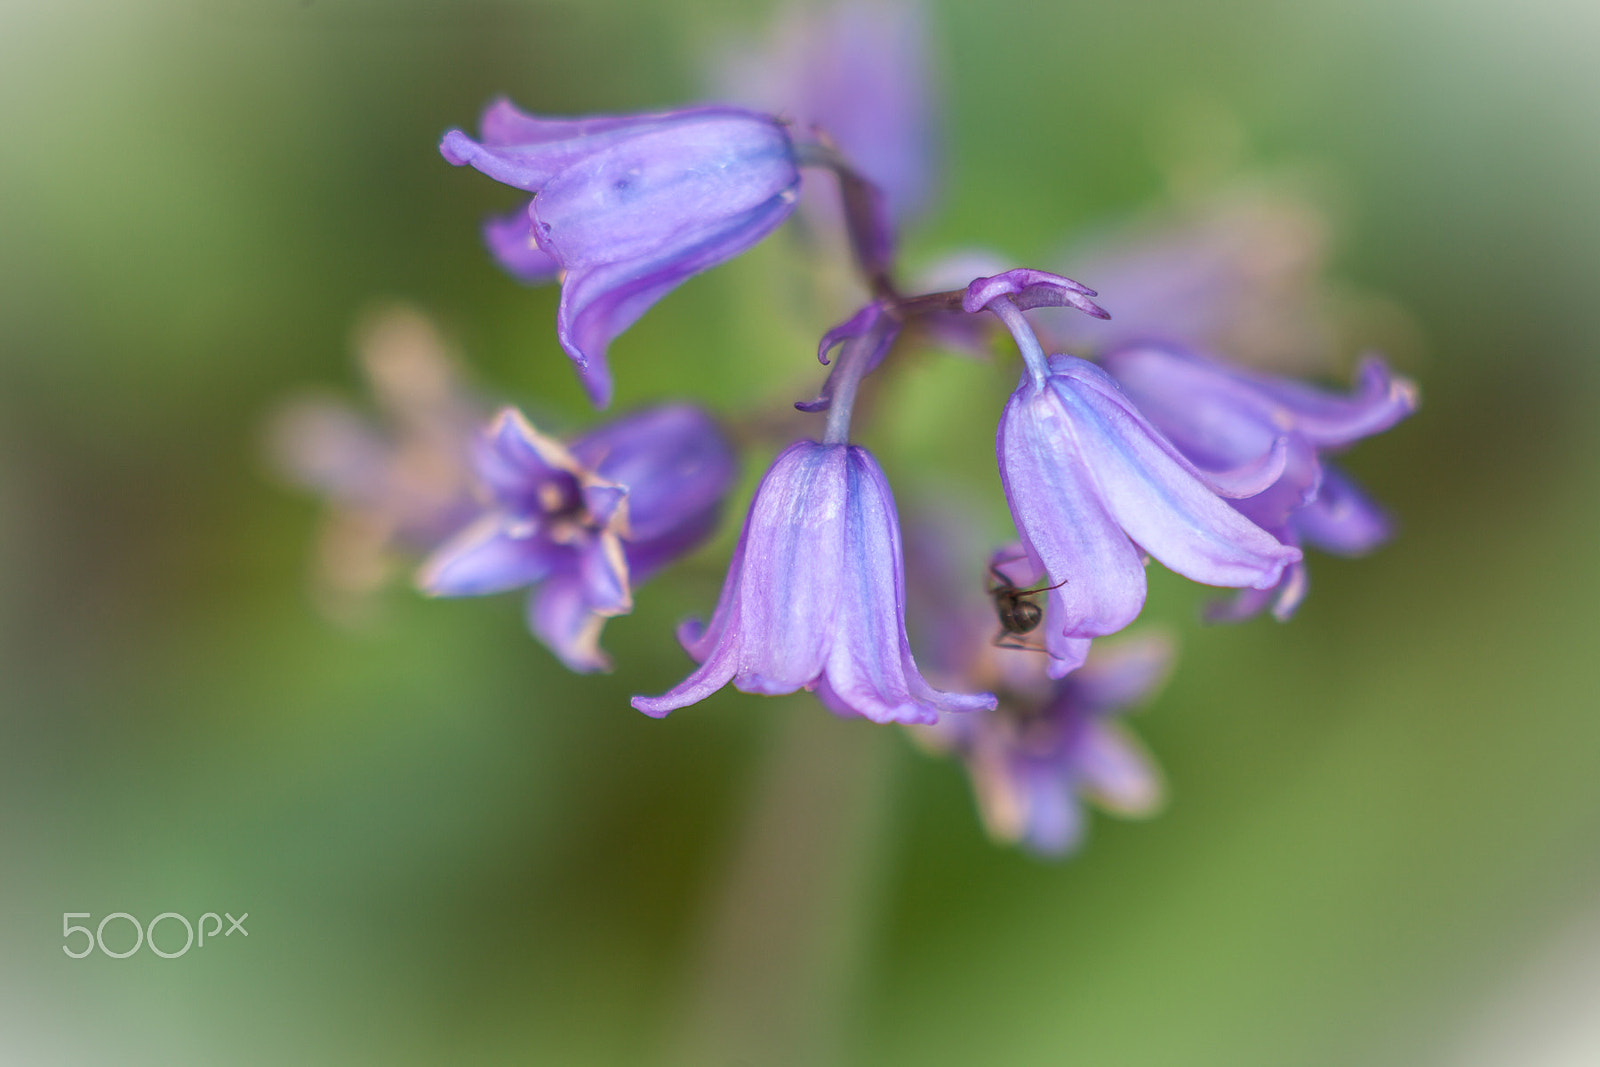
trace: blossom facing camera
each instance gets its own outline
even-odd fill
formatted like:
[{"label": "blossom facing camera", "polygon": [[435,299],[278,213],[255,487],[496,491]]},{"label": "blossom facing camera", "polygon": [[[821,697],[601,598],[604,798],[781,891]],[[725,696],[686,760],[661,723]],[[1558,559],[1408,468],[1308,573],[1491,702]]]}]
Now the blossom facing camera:
[{"label": "blossom facing camera", "polygon": [[1082,664],[1087,639],[1113,633],[1129,625],[1142,609],[1146,594],[1145,553],[1187,578],[1209,585],[1269,589],[1277,585],[1285,567],[1301,559],[1300,549],[1284,544],[1229,505],[1219,494],[1247,496],[1271,485],[1282,475],[1287,450],[1281,441],[1253,466],[1208,476],[1193,465],[1138,410],[1106,372],[1081,358],[1052,355],[1039,376],[1027,371],[1001,416],[996,449],[1007,500],[1027,553],[1050,578],[1044,646],[1055,657],[1050,669],[1057,678]]},{"label": "blossom facing camera", "polygon": [[[1277,441],[1286,441],[1287,455],[1283,473],[1266,491],[1232,503],[1240,512],[1290,546],[1305,542],[1339,555],[1362,555],[1387,539],[1391,527],[1386,515],[1357,488],[1330,468],[1323,457],[1390,428],[1415,410],[1418,400],[1415,384],[1393,374],[1382,360],[1371,356],[1358,367],[1354,391],[1342,396],[1294,380],[1236,369],[1175,346],[1144,344],[1115,349],[1104,357],[1104,366],[1151,421],[1195,466],[1212,470],[1258,463]],[[1234,602],[1211,610],[1214,619],[1235,620],[1249,617],[1270,606],[1277,618],[1287,619],[1302,600],[1307,586],[1303,562],[1289,567],[1275,591],[1245,590]]]},{"label": "blossom facing camera", "polygon": [[417,580],[423,591],[436,596],[481,595],[534,585],[528,606],[529,629],[571,669],[584,673],[610,667],[598,643],[605,619],[631,611],[633,586],[697,545],[714,528],[722,500],[735,475],[735,459],[728,444],[707,414],[686,404],[646,410],[596,429],[568,446],[535,430],[515,409],[505,409],[478,440],[475,469],[489,501],[485,514],[433,554]]},{"label": "blossom facing camera", "polygon": [[709,626],[691,622],[680,629],[680,640],[700,666],[682,683],[661,697],[634,697],[632,706],[656,718],[703,699],[730,682],[741,691],[773,695],[811,689],[836,714],[861,716],[876,722],[933,723],[941,712],[976,711],[996,706],[992,694],[964,695],[936,691],[924,680],[912,657],[904,629],[905,585],[899,524],[890,487],[872,455],[859,446],[800,441],[780,453],[758,487]]},{"label": "blossom facing camera", "polygon": [[[729,107],[703,107],[653,114],[554,120],[528,115],[501,99],[485,110],[478,141],[453,128],[441,140],[440,153],[454,165],[470,165],[494,179],[535,194],[527,210],[529,240],[563,273],[556,332],[597,407],[609,404],[613,385],[606,362],[607,346],[661,297],[691,276],[738,255],[760,241],[791,213],[798,195],[799,175],[793,145],[783,124],[768,116]],[[541,276],[546,263],[536,255],[519,255],[516,219],[490,222],[485,236],[500,262],[521,279]]]}]

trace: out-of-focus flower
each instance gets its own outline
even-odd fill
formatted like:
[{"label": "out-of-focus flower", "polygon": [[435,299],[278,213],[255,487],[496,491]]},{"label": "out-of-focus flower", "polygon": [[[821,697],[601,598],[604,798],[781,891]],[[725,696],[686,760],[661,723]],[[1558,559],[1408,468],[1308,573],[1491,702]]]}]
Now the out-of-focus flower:
[{"label": "out-of-focus flower", "polygon": [[1219,353],[1244,365],[1302,371],[1323,367],[1332,356],[1338,330],[1322,275],[1328,240],[1328,227],[1318,210],[1286,192],[1244,187],[1182,211],[1124,226],[1070,252],[1062,259],[1068,273],[1086,279],[1107,295],[1115,318],[1104,323],[1048,312],[1038,317],[1040,329],[1052,349],[1090,356],[1130,342],[1179,343]]},{"label": "out-of-focus flower", "polygon": [[442,596],[481,595],[534,584],[528,607],[529,628],[572,670],[605,670],[609,664],[597,642],[606,619],[632,610],[632,588],[667,563],[690,550],[711,531],[735,472],[735,457],[713,421],[696,407],[676,405],[646,410],[598,428],[567,446],[537,431],[513,408],[502,412],[478,441],[474,466],[490,501],[484,514],[431,556],[417,582],[426,593]]},{"label": "out-of-focus flower", "polygon": [[[984,825],[993,838],[1048,856],[1066,855],[1081,845],[1086,827],[1081,801],[1086,800],[1114,814],[1134,817],[1150,815],[1160,807],[1164,790],[1160,774],[1140,744],[1116,720],[1131,707],[1151,697],[1166,675],[1172,654],[1170,642],[1153,635],[1142,635],[1095,647],[1082,667],[1053,683],[1036,667],[1038,678],[1049,683],[1016,690],[1000,689],[998,709],[969,716],[948,716],[935,726],[916,727],[931,747],[956,752],[967,766]],[[996,655],[1027,657],[1027,652],[996,650]]]},{"label": "out-of-focus flower", "polygon": [[[1173,659],[1173,642],[1154,632],[1095,644],[1084,665],[1061,680],[1050,679],[1042,652],[997,645],[994,603],[977,595],[979,576],[957,562],[967,554],[950,551],[965,529],[961,523],[929,522],[920,525],[907,562],[920,603],[912,645],[924,655],[930,677],[940,684],[994,690],[999,702],[995,710],[942,718],[936,725],[911,727],[916,739],[934,752],[959,755],[969,773],[985,827],[995,839],[1053,857],[1071,852],[1081,844],[1086,824],[1081,802],[1086,799],[1117,815],[1151,815],[1162,801],[1162,779],[1142,747],[1116,719],[1132,706],[1149,699],[1163,681]],[[994,571],[1017,589],[1033,588],[1044,579],[1019,544],[999,548],[990,559]]]},{"label": "out-of-focus flower", "polygon": [[826,706],[840,715],[860,715],[876,722],[931,723],[943,712],[963,712],[995,707],[992,694],[966,695],[935,691],[922,677],[908,647],[904,618],[905,593],[899,524],[891,491],[877,463],[864,448],[802,441],[781,452],[757,489],[710,625],[686,623],[679,638],[700,667],[662,697],[634,697],[635,708],[655,717],[703,699],[731,681],[740,690],[768,695],[813,689]]},{"label": "out-of-focus flower", "polygon": [[[497,180],[535,194],[528,208],[528,235],[563,274],[556,332],[598,407],[608,405],[613,387],[605,356],[609,343],[665,294],[691,276],[737,255],[761,240],[790,214],[798,195],[799,175],[793,145],[784,126],[769,116],[727,107],[703,107],[654,114],[554,120],[528,115],[501,99],[484,111],[478,142],[454,128],[445,134],[439,150],[452,165],[470,165]],[[516,220],[492,220],[485,234],[500,261],[521,278],[538,277],[545,266],[539,257],[514,255],[518,234]]]},{"label": "out-of-focus flower", "polygon": [[824,9],[791,6],[782,12],[765,47],[742,46],[725,56],[715,88],[719,97],[785,116],[801,129],[816,129],[865,177],[883,192],[892,218],[901,223],[926,203],[936,173],[934,143],[934,105],[922,8],[913,3],[847,0]]},{"label": "out-of-focus flower", "polygon": [[[1202,470],[1220,470],[1257,464],[1282,441],[1288,445],[1283,474],[1264,492],[1232,502],[1234,507],[1288,546],[1304,541],[1338,554],[1359,555],[1386,540],[1390,526],[1382,512],[1345,479],[1330,470],[1322,457],[1393,426],[1417,408],[1417,390],[1410,381],[1394,376],[1381,358],[1369,357],[1358,368],[1353,394],[1342,397],[1293,380],[1239,370],[1177,347],[1149,344],[1114,349],[1103,357],[1104,366],[1143,413],[1191,461]],[[1294,612],[1306,589],[1303,561],[1288,567],[1276,590],[1247,589],[1229,607],[1213,610],[1214,618],[1245,618],[1269,606],[1281,620]]]},{"label": "out-of-focus flower", "polygon": [[316,581],[320,601],[338,617],[358,616],[369,595],[388,581],[400,559],[429,552],[474,513],[470,445],[485,412],[460,384],[455,365],[430,320],[412,309],[396,306],[373,315],[357,332],[358,357],[381,418],[376,422],[332,397],[304,397],[285,404],[270,420],[268,446],[271,461],[285,478],[326,498],[330,511],[319,540]]}]

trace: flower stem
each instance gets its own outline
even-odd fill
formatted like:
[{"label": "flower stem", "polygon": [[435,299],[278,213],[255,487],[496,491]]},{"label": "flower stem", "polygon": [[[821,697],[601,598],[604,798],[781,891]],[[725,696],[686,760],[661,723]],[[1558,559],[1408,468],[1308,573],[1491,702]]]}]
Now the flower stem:
[{"label": "flower stem", "polygon": [[881,340],[881,334],[876,326],[866,333],[848,340],[843,346],[837,359],[839,364],[835,371],[837,377],[823,437],[823,444],[848,444],[851,417],[858,388],[870,364],[873,351]]},{"label": "flower stem", "polygon": [[891,276],[894,241],[893,228],[881,190],[852,166],[846,158],[819,133],[822,140],[796,143],[796,156],[800,164],[830,169],[839,182],[842,209],[853,256],[874,297],[898,304],[901,298]]},{"label": "flower stem", "polygon": [[990,301],[986,308],[997,316],[1010,332],[1029,371],[1036,388],[1042,386],[1049,373],[1048,361],[1035,333],[1022,312],[1008,295]]}]

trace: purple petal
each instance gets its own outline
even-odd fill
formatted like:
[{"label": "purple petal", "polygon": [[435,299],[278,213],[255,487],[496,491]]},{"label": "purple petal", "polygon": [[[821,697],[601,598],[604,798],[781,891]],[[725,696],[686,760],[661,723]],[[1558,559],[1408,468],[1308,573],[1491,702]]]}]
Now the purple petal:
[{"label": "purple petal", "polygon": [[1084,667],[1073,674],[1066,684],[1076,705],[1097,714],[1119,710],[1149,698],[1170,672],[1175,654],[1175,644],[1170,638],[1158,633],[1146,633],[1100,644]]},{"label": "purple petal", "polygon": [[1355,395],[1340,396],[1292,380],[1240,374],[1291,412],[1295,429],[1320,448],[1339,448],[1389,428],[1416,410],[1418,399],[1417,387],[1407,379],[1394,376],[1382,358],[1368,355],[1357,369]]},{"label": "purple petal", "polygon": [[1291,516],[1291,522],[1302,538],[1315,547],[1332,554],[1351,556],[1363,555],[1387,541],[1393,535],[1393,522],[1387,511],[1368,497],[1341,471],[1331,465],[1324,465],[1323,479],[1317,498]]},{"label": "purple petal", "polygon": [[571,553],[534,535],[515,537],[506,532],[502,516],[490,514],[464,530],[434,552],[418,576],[417,583],[421,590],[431,596],[474,596],[501,592],[538,582],[564,563]]},{"label": "purple petal", "polygon": [[641,316],[652,305],[692,275],[714,267],[752,247],[786,219],[794,205],[789,195],[779,195],[746,215],[729,221],[722,230],[699,237],[698,243],[674,250],[671,256],[585,268],[568,272],[563,284],[557,322],[558,337],[571,358],[578,364],[585,385],[597,407],[605,407],[611,400],[611,378],[605,362],[608,344]]},{"label": "purple petal", "polygon": [[1245,466],[1269,454],[1285,435],[1296,429],[1291,416],[1243,374],[1181,348],[1148,344],[1118,348],[1102,356],[1101,364],[1145,416],[1202,469],[1217,470]]},{"label": "purple petal", "polygon": [[561,268],[555,260],[536,245],[533,235],[531,218],[527,206],[506,215],[490,217],[483,225],[483,238],[488,249],[502,268],[521,281],[530,284],[542,284],[554,280]]},{"label": "purple petal", "polygon": [[542,187],[531,209],[540,245],[569,270],[659,255],[665,250],[696,245],[706,232],[724,228],[726,221],[750,215],[775,198],[787,195],[792,201],[799,178],[789,139],[784,129],[770,119],[734,110],[709,110],[617,142],[563,169]]},{"label": "purple petal", "polygon": [[628,541],[641,543],[662,542],[675,538],[686,523],[701,528],[708,513],[714,516],[737,473],[737,457],[714,421],[704,411],[689,405],[669,405],[642,411],[603,426],[572,443],[571,449],[576,459],[602,477],[628,489]]},{"label": "purple petal", "polygon": [[446,132],[440,143],[440,153],[454,166],[470,165],[495,180],[535,193],[560,172],[617,143],[712,114],[742,113],[727,108],[705,108],[627,116],[601,116],[582,119],[541,119],[521,112],[502,99],[491,105],[483,117],[484,139],[478,143],[456,128]]},{"label": "purple petal", "polygon": [[590,521],[599,527],[610,527],[617,518],[617,514],[628,498],[628,491],[626,487],[604,482],[591,481],[582,487],[581,493],[584,509],[588,514]]},{"label": "purple petal", "polygon": [[541,117],[521,111],[504,96],[491,103],[480,117],[480,132],[483,143],[490,145],[544,144],[587,139],[620,130],[632,130],[657,124],[668,115],[591,116],[573,119]]},{"label": "purple petal", "polygon": [[564,574],[552,577],[530,594],[528,605],[528,624],[531,632],[573,671],[583,673],[610,670],[610,660],[599,647],[599,639],[606,617],[596,613],[590,608],[585,581],[574,575]]},{"label": "purple petal", "polygon": [[560,510],[540,500],[540,491],[552,485],[567,493],[577,492],[571,471],[579,469],[567,449],[558,441],[539,432],[513,407],[500,412],[478,440],[474,452],[474,465],[479,478],[494,497],[511,510],[532,514]]},{"label": "purple petal", "polygon": [[1040,768],[1031,768],[1020,774],[1017,787],[1022,793],[1026,812],[1022,840],[1028,849],[1041,855],[1055,857],[1069,854],[1081,846],[1086,830],[1086,821],[1071,781]]},{"label": "purple petal", "polygon": [[578,554],[578,577],[581,582],[587,609],[598,615],[609,617],[629,613],[633,607],[627,563],[620,540],[613,535],[602,532],[581,548]]},{"label": "purple petal", "polygon": [[731,681],[742,691],[775,694],[815,687],[830,707],[879,721],[932,722],[940,711],[994,706],[992,696],[951,696],[933,690],[918,674],[905,639],[903,574],[898,525],[889,488],[876,464],[863,449],[801,441],[780,454],[758,488],[710,627],[685,630],[685,646],[702,664],[683,683],[660,698],[635,698],[634,707],[656,716],[700,699]]},{"label": "purple petal", "polygon": [[1088,298],[1098,293],[1066,277],[1032,269],[1018,268],[993,276],[975,279],[968,287],[962,303],[963,309],[970,314],[977,313],[1002,296],[1008,296],[1022,310],[1044,307],[1070,306],[1100,319],[1109,319],[1111,315]]},{"label": "purple petal", "polygon": [[1082,790],[1101,807],[1119,814],[1134,816],[1148,815],[1161,806],[1163,793],[1162,780],[1153,763],[1125,731],[1113,723],[1092,722],[1076,740],[1073,750],[1073,767],[1079,777]]},{"label": "purple petal", "polygon": [[1044,389],[1036,389],[1027,377],[1008,403],[1000,425],[998,443],[1003,481],[1020,533],[1054,580],[1066,582],[1050,596],[1059,613],[1053,623],[1071,637],[1092,637],[1121,630],[1137,615],[1144,601],[1145,587],[1140,548],[1176,572],[1206,584],[1263,587],[1275,585],[1285,565],[1299,558],[1298,550],[1281,544],[1220,500],[1185,459],[1136,411],[1104,372],[1083,360],[1056,355]]}]

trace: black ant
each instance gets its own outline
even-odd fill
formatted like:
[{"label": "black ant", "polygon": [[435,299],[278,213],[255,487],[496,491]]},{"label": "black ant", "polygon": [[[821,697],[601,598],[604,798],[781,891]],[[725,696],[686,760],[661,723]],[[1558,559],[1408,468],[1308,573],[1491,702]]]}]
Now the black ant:
[{"label": "black ant", "polygon": [[1042,622],[1044,610],[1029,598],[1055,589],[1067,583],[1067,578],[1053,585],[1030,589],[1017,587],[994,563],[988,568],[993,579],[988,590],[994,600],[1001,628],[993,640],[994,647],[1038,651],[1037,646],[1012,639],[1032,633]]}]

